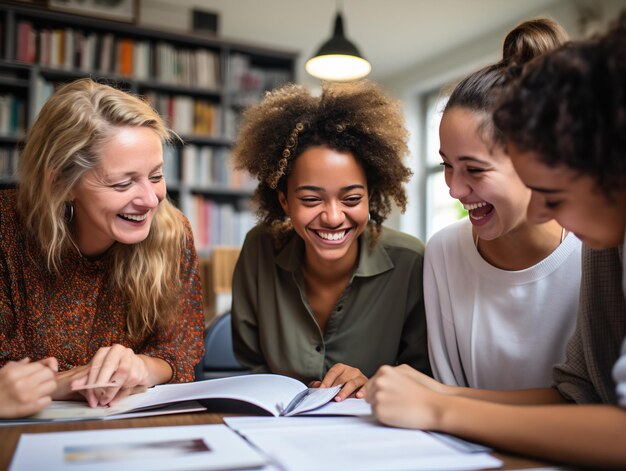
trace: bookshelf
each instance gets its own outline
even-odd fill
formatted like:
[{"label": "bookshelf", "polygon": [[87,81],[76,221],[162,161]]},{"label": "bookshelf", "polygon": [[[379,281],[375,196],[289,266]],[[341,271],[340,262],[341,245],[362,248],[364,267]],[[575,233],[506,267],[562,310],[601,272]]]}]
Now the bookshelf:
[{"label": "bookshelf", "polygon": [[264,91],[293,80],[296,54],[223,39],[172,31],[166,31],[48,10],[40,6],[2,2],[0,6],[0,187],[16,185],[20,146],[26,130],[33,122],[39,109],[58,84],[86,76],[144,97],[149,100],[185,143],[164,149],[164,164],[169,196],[191,220],[199,256],[208,256],[215,246],[240,246],[246,232],[255,222],[247,203],[255,185],[246,175],[233,173],[226,164],[242,109],[259,100]]}]

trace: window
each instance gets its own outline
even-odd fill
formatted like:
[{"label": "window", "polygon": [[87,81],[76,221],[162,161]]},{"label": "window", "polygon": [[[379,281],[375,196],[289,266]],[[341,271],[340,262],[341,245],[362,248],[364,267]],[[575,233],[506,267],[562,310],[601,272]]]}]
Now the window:
[{"label": "window", "polygon": [[440,91],[436,90],[423,95],[423,104],[422,108],[424,129],[423,157],[422,161],[424,178],[423,193],[421,197],[422,205],[421,212],[423,219],[423,240],[428,240],[435,232],[468,214],[457,200],[450,197],[448,188],[445,182],[443,168],[439,152],[439,126],[441,118],[448,96]]}]

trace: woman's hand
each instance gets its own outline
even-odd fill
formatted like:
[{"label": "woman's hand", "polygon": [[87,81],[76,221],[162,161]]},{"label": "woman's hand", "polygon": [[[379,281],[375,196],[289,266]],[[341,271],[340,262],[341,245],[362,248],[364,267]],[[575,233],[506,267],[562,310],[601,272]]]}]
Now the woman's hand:
[{"label": "woman's hand", "polygon": [[343,387],[335,398],[337,402],[342,401],[357,391],[367,382],[368,378],[358,369],[341,363],[337,363],[331,367],[325,376],[321,381],[314,381],[309,384],[310,387],[320,387],[327,388],[343,384]]},{"label": "woman's hand", "polygon": [[[423,386],[436,393],[447,395],[453,395],[455,388],[439,382],[425,374],[405,364],[403,364],[396,367],[395,370],[413,379]],[[356,398],[365,398],[368,390],[371,386],[372,378],[356,393]]]},{"label": "woman's hand", "polygon": [[132,349],[117,344],[100,348],[87,366],[86,374],[73,378],[71,382],[71,389],[80,393],[87,401],[90,407],[111,405],[129,395],[151,386],[149,370],[143,355],[136,355]]},{"label": "woman's hand", "polygon": [[16,418],[31,415],[49,405],[52,400],[51,396],[56,388],[55,373],[57,369],[57,361],[53,358],[49,358],[36,362],[30,362],[28,357],[16,362],[8,362],[0,371],[0,418]]},{"label": "woman's hand", "polygon": [[[366,394],[366,401],[372,405],[372,411],[378,420],[387,425],[408,428],[417,428],[427,430],[437,430],[443,413],[446,397],[428,387],[429,381],[437,382],[411,368],[382,366],[372,378],[368,384]],[[431,380],[426,382],[425,378]]]}]

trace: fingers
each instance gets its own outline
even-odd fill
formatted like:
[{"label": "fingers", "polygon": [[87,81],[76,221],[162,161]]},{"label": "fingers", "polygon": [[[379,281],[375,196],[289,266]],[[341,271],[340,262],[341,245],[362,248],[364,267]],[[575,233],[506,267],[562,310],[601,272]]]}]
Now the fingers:
[{"label": "fingers", "polygon": [[341,384],[341,382],[337,382],[337,380],[343,373],[346,368],[351,368],[346,365],[341,363],[337,363],[330,368],[322,380],[319,387],[327,388]]},{"label": "fingers", "polygon": [[321,387],[322,382],[320,381],[311,381],[308,386],[310,388],[317,388]]},{"label": "fingers", "polygon": [[385,378],[389,376],[394,374],[393,372],[394,368],[389,366],[381,366],[378,370],[374,376],[370,379],[366,387],[364,392],[366,401],[374,406],[375,405],[377,393],[380,388],[381,378]]},{"label": "fingers", "polygon": [[130,389],[129,393],[123,392],[121,397],[132,393],[134,386],[145,385],[149,377],[148,366],[141,355],[136,355],[132,349],[116,344],[112,346],[100,348],[89,363],[57,374],[58,387],[54,394],[53,399],[60,400],[75,399],[77,395],[84,398],[90,407],[107,406],[117,397],[122,389]]},{"label": "fingers", "polygon": [[361,374],[359,376],[350,380],[345,383],[343,387],[340,391],[335,398],[335,401],[339,402],[344,400],[360,389],[367,381],[367,377]]},{"label": "fingers", "polygon": [[[132,349],[116,344],[112,346],[100,348],[90,363],[88,376],[86,381],[72,385],[81,388],[80,393],[84,396],[91,407],[110,405],[113,400],[122,398],[130,394],[135,386],[144,384],[148,376],[148,368],[140,355],[136,355]],[[110,386],[98,387],[97,384],[105,384]]]},{"label": "fingers", "polygon": [[359,399],[362,399],[366,397],[367,391],[371,383],[371,379],[370,379],[363,385],[362,385],[360,389],[356,392],[355,397]]},{"label": "fingers", "polygon": [[126,352],[119,360],[118,366],[110,380],[111,383],[116,385],[116,387],[110,387],[103,389],[104,393],[100,393],[99,401],[100,405],[105,405],[110,404],[113,399],[117,397],[124,397],[128,395],[137,384],[138,378],[132,374],[133,367],[135,359],[134,354],[128,355],[128,352]]},{"label": "fingers", "polygon": [[[114,383],[112,376],[116,373],[127,348],[115,343],[113,346],[100,348],[93,357],[90,363],[89,373],[86,381],[82,386],[89,386],[100,383]],[[119,387],[117,388],[92,388],[81,391],[90,406],[95,407],[108,404],[108,401],[117,394]],[[120,387],[124,384],[121,381]]]},{"label": "fingers", "polygon": [[33,414],[50,403],[52,393],[56,388],[55,373],[47,367],[37,362],[30,364],[28,359],[23,359],[17,362],[9,362],[0,371],[0,417],[8,418],[21,417]]},{"label": "fingers", "polygon": [[55,376],[53,371],[38,362],[30,363],[28,358],[25,358],[16,362],[8,362],[2,370],[4,375],[10,383],[14,384],[20,382],[34,386],[49,382],[54,383],[55,381]]},{"label": "fingers", "polygon": [[341,363],[337,363],[331,367],[321,382],[320,387],[331,387],[339,385],[344,385],[335,398],[336,401],[341,401],[350,396],[362,387],[367,381],[367,377],[361,373],[359,369]]},{"label": "fingers", "polygon": [[93,357],[90,363],[90,370],[87,384],[104,383],[111,382],[112,376],[117,370],[121,360],[126,353],[127,348],[118,344],[112,345],[114,346],[100,348]]}]

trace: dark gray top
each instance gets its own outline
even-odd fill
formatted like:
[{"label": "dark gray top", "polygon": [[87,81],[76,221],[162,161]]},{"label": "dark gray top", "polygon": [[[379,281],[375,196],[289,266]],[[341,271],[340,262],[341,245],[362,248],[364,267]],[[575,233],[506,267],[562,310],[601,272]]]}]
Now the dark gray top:
[{"label": "dark gray top", "polygon": [[265,226],[257,226],[248,233],[235,269],[233,284],[233,342],[237,359],[255,372],[270,372],[295,377],[305,382],[322,379],[330,367],[337,363],[343,363],[357,368],[370,378],[381,365],[406,363],[429,374],[422,278],[424,246],[417,238],[384,227],[377,243],[370,249],[368,230],[360,237],[358,265],[347,288],[341,296],[329,319],[325,333],[321,332],[307,300],[305,284],[301,267],[304,254],[304,242],[294,233],[281,249],[276,249],[274,239]]},{"label": "dark gray top", "polygon": [[593,250],[583,245],[582,266],[582,274],[579,311],[576,329],[567,347],[565,363],[555,366],[553,374],[555,386],[564,397],[576,403],[617,403],[616,385],[611,373],[613,367],[620,355],[621,344],[626,335],[626,305],[622,283],[622,265],[620,249]]}]

